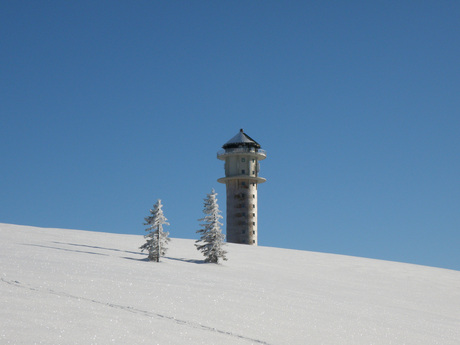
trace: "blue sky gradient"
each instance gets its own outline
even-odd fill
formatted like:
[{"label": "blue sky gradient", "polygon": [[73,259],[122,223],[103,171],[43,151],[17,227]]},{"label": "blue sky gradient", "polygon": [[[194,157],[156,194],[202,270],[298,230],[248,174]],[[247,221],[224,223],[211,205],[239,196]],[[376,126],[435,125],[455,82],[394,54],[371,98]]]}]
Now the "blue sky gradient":
[{"label": "blue sky gradient", "polygon": [[202,218],[203,198],[215,187],[221,209],[225,212],[225,186],[215,181],[224,174],[223,163],[216,158],[216,151],[242,128],[267,151],[267,159],[261,162],[261,175],[269,181],[259,187],[259,245],[344,254],[436,266],[460,270],[460,20],[460,2],[456,1],[239,1],[227,2],[205,1],[89,1],[67,2],[5,1],[0,4],[0,190],[0,222],[144,235],[143,219],[158,198],[162,198],[172,237],[197,238],[198,218]]}]

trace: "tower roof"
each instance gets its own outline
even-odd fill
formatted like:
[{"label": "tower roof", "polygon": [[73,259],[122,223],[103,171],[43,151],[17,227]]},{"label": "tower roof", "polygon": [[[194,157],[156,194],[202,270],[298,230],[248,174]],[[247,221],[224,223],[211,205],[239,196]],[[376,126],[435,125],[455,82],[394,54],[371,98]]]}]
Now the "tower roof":
[{"label": "tower roof", "polygon": [[260,148],[261,146],[254,140],[245,133],[244,133],[243,129],[240,129],[240,130],[237,135],[236,135],[228,141],[221,147],[225,149],[230,148],[234,148],[242,146],[245,147],[251,147]]}]

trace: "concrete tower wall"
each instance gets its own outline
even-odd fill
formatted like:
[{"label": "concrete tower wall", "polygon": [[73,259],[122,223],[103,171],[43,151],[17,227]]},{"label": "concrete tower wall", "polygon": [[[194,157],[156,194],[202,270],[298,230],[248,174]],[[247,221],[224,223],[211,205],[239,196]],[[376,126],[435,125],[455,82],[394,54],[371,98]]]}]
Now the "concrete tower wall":
[{"label": "concrete tower wall", "polygon": [[259,164],[257,159],[254,155],[250,156],[242,155],[235,155],[229,156],[225,159],[225,176],[229,177],[234,176],[243,175],[247,175],[253,177],[258,176],[259,168]]},{"label": "concrete tower wall", "polygon": [[226,220],[227,226],[227,241],[233,243],[239,243],[257,245],[257,183],[248,179],[241,178],[243,179],[234,179],[226,181],[227,203],[227,216]]}]

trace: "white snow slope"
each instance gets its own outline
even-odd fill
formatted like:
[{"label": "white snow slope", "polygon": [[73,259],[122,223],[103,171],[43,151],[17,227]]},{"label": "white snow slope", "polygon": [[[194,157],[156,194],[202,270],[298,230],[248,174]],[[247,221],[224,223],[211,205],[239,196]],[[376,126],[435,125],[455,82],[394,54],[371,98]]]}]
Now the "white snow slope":
[{"label": "white snow slope", "polygon": [[228,244],[228,260],[222,265],[204,264],[202,255],[195,249],[193,240],[173,239],[169,245],[169,251],[161,263],[147,262],[137,248],[144,243],[143,235],[127,235],[0,224],[0,344],[274,344],[456,344],[460,344],[460,271],[336,255],[263,247]]}]

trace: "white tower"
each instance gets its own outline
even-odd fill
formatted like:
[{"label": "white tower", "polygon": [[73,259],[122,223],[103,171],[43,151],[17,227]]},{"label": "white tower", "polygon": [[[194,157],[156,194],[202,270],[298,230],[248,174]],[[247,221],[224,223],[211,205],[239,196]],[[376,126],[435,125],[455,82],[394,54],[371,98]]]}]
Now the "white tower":
[{"label": "white tower", "polygon": [[227,203],[226,220],[226,226],[227,242],[257,245],[257,227],[258,223],[257,212],[257,190],[258,184],[265,182],[266,179],[258,176],[259,172],[259,161],[266,158],[266,152],[260,149],[260,145],[246,134],[241,129],[239,133],[222,146],[223,149],[217,153],[217,158],[225,161],[225,177],[218,179],[218,182],[226,184]]}]

